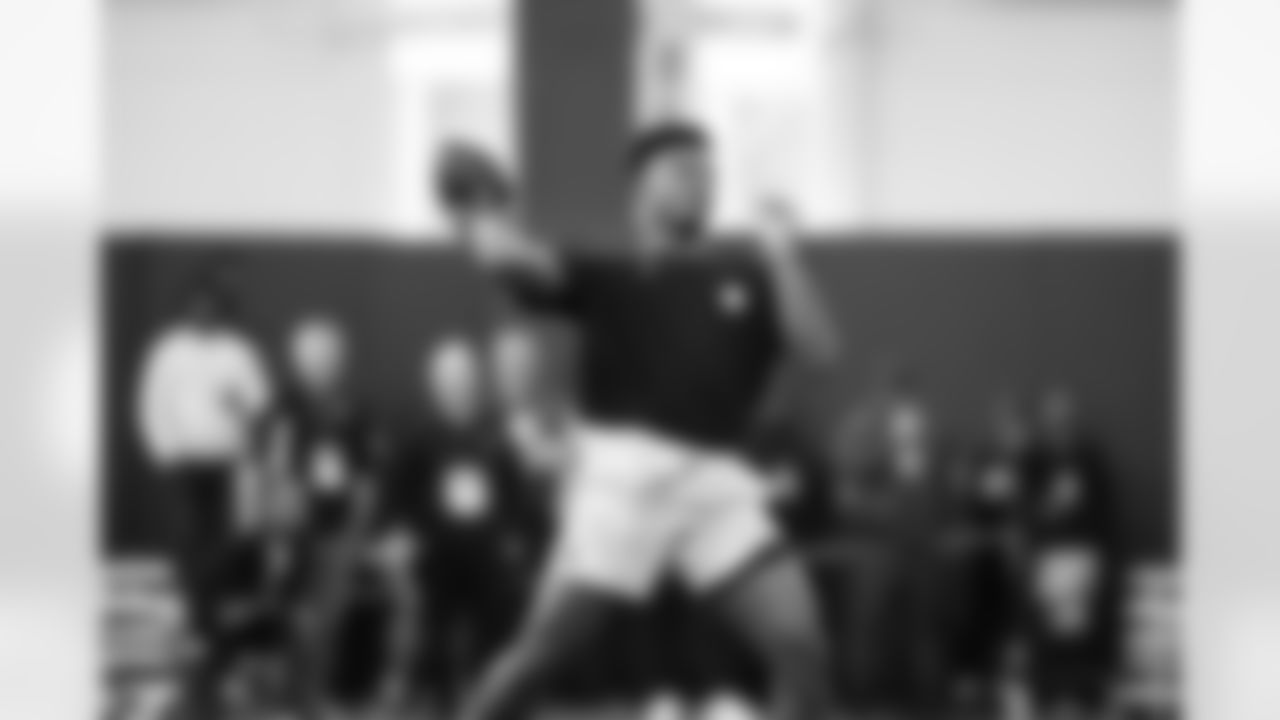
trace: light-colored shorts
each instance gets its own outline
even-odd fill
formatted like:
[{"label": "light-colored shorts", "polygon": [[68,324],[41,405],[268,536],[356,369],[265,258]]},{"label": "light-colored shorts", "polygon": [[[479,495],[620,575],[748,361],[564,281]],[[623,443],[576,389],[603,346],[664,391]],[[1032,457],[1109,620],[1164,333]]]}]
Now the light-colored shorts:
[{"label": "light-colored shorts", "polygon": [[575,430],[572,455],[561,497],[559,524],[546,579],[549,583],[567,582],[585,585],[631,600],[643,600],[669,575],[697,592],[704,592],[720,586],[777,544],[779,536],[769,511],[764,478],[745,459],[726,453],[693,448],[642,430],[587,425]]}]

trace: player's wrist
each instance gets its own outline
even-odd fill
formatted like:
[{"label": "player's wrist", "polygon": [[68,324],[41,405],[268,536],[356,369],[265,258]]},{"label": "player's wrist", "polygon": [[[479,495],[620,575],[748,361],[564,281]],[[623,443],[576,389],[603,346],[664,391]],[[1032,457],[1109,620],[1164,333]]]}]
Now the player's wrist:
[{"label": "player's wrist", "polygon": [[765,198],[760,205],[755,234],[757,246],[768,255],[780,258],[789,256],[798,236],[796,217],[788,203],[778,197]]}]

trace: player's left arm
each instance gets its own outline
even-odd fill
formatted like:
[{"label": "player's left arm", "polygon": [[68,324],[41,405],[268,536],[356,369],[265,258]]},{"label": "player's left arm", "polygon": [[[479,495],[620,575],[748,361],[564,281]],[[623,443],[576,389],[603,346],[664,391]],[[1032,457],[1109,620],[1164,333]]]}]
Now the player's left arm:
[{"label": "player's left arm", "polygon": [[774,296],[778,322],[788,349],[813,364],[826,365],[836,362],[841,352],[841,340],[830,312],[820,297],[815,284],[797,251],[798,235],[788,209],[778,201],[766,205],[756,237],[767,281]]}]

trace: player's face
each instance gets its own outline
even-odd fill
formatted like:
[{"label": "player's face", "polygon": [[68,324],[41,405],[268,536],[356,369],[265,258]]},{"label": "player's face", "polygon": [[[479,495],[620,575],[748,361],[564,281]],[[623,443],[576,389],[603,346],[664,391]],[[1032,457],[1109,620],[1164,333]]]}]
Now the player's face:
[{"label": "player's face", "polygon": [[712,175],[709,159],[705,148],[692,146],[669,151],[652,160],[644,170],[639,182],[638,195],[639,210],[645,223],[680,238],[689,239],[697,236],[703,231],[711,197]]}]

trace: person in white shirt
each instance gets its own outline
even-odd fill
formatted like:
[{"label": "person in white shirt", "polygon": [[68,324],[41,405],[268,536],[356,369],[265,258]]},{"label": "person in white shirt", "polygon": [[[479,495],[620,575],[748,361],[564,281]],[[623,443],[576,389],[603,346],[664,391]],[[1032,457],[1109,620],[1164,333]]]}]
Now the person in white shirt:
[{"label": "person in white shirt", "polygon": [[249,465],[256,430],[272,394],[267,374],[251,339],[234,324],[220,289],[210,283],[196,288],[185,303],[180,315],[157,335],[147,353],[138,388],[137,417],[141,443],[166,495],[177,579],[187,607],[189,626],[202,650],[189,675],[189,700],[197,712],[214,704],[220,678],[218,643],[215,634],[217,597],[216,576],[219,559],[234,529],[239,474]]}]

